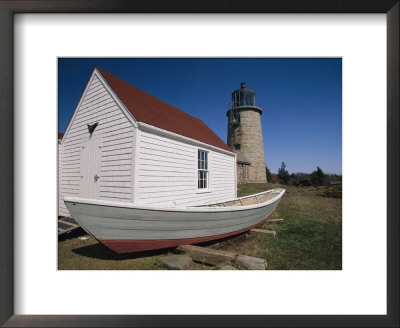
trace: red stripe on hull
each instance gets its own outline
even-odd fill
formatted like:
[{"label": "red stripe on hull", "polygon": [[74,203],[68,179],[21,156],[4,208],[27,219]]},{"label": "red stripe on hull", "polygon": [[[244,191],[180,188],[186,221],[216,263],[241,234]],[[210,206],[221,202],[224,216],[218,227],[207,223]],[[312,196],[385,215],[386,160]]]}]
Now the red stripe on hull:
[{"label": "red stripe on hull", "polygon": [[98,239],[100,242],[117,253],[126,253],[144,251],[151,250],[174,247],[182,245],[196,244],[200,243],[228,237],[239,234],[254,228],[262,224],[268,220],[272,215],[271,213],[266,219],[255,225],[236,231],[228,233],[218,235],[203,237],[180,239],[151,240],[142,240],[102,239]]}]

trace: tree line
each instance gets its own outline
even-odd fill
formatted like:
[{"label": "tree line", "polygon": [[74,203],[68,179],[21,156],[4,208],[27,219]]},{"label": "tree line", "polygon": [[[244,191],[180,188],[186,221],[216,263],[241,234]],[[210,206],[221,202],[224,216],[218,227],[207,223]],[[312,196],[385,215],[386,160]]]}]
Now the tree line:
[{"label": "tree line", "polygon": [[[279,183],[287,185],[290,184],[294,185],[309,184],[318,186],[327,185],[334,183],[341,183],[342,179],[342,176],[337,174],[325,174],[322,169],[318,166],[312,173],[303,173],[301,172],[289,174],[285,162],[282,162],[281,166],[278,170],[277,178]],[[266,173],[268,182],[275,182],[273,178],[272,174],[266,166]]]}]

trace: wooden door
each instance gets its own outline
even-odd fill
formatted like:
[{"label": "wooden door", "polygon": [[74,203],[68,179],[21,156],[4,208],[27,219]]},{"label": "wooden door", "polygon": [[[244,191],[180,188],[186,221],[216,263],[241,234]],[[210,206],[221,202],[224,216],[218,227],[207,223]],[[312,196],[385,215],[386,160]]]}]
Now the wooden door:
[{"label": "wooden door", "polygon": [[100,182],[101,154],[101,143],[100,139],[91,139],[83,144],[81,148],[81,165],[80,188],[80,197],[84,198],[93,199],[98,199],[99,197]]}]

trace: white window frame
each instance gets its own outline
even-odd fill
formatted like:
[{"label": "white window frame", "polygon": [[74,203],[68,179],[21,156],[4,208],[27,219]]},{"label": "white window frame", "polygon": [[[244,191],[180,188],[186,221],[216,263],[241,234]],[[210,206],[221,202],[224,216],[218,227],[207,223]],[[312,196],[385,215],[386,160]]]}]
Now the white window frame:
[{"label": "white window frame", "polygon": [[[198,148],[197,151],[197,191],[200,192],[209,192],[210,190],[210,152],[206,150]],[[205,179],[200,179],[200,172],[205,172]],[[206,183],[206,187],[199,187],[201,186],[201,182],[199,181],[205,181]],[[202,153],[205,153],[204,157],[200,157]]]}]

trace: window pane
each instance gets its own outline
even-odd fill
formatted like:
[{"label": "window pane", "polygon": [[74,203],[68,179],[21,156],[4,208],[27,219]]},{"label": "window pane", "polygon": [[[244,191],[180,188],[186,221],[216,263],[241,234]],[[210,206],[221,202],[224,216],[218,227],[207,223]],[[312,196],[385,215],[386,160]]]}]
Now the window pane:
[{"label": "window pane", "polygon": [[201,171],[198,171],[198,188],[201,188]]},{"label": "window pane", "polygon": [[208,170],[208,152],[198,150],[198,189],[203,189],[208,188],[208,172],[205,170]]},{"label": "window pane", "polygon": [[201,162],[200,155],[200,150],[198,150],[198,169],[200,169],[200,160]]}]

